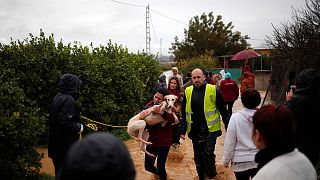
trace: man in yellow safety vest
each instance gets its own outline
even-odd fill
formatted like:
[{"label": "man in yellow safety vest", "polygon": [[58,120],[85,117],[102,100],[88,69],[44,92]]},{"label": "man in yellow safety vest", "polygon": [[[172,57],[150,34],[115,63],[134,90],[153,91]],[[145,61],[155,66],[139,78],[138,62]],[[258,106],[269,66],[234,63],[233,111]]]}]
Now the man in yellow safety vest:
[{"label": "man in yellow safety vest", "polygon": [[182,104],[182,115],[181,119],[182,129],[181,138],[185,139],[186,132],[188,132],[188,137],[192,140],[194,153],[194,159],[198,175],[200,180],[205,179],[205,175],[210,179],[217,175],[215,163],[215,154],[214,154],[216,139],[222,134],[220,120],[220,116],[221,114],[226,130],[230,117],[230,116],[224,106],[224,100],[222,95],[215,85],[208,84],[206,83],[204,74],[202,70],[197,68],[192,71],[192,79],[193,85],[186,88]]}]

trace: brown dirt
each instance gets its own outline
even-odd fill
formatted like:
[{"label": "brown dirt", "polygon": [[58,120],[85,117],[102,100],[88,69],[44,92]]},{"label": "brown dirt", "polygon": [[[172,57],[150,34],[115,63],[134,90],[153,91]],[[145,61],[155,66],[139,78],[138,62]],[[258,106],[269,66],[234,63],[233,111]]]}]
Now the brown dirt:
[{"label": "brown dirt", "polygon": [[[169,154],[166,166],[167,171],[169,180],[189,179],[188,180],[198,179],[193,158],[193,153],[192,142],[188,138],[185,140],[181,140],[181,145],[178,149],[171,148]],[[125,142],[131,154],[132,158],[134,162],[137,173],[136,180],[154,179],[158,178],[154,175],[144,170],[144,153],[139,150],[139,143],[131,139]],[[235,176],[230,167],[226,168],[222,166],[221,160],[222,156],[225,133],[223,130],[223,135],[218,138],[215,151],[216,157],[216,164],[218,175],[213,179],[218,180],[235,180]],[[41,160],[43,167],[40,172],[50,174],[54,176],[54,172],[53,165],[51,159],[47,155],[47,149],[43,148],[39,148],[37,152],[44,153],[44,158]],[[235,103],[233,110],[235,112],[242,108],[240,97]],[[261,92],[262,101],[264,96],[265,92]],[[269,99],[265,104],[269,103],[271,101]],[[224,130],[224,127],[221,128]]]},{"label": "brown dirt", "polygon": [[[197,179],[197,174],[194,163],[193,157],[193,153],[192,144],[189,138],[185,140],[181,140],[181,147],[174,149],[176,148],[171,147],[166,165],[167,172],[169,180],[190,179]],[[154,175],[144,170],[144,153],[139,150],[139,144],[134,140],[129,140],[125,142],[131,154],[132,158],[134,162],[137,173],[136,180],[154,179],[158,178]],[[223,143],[224,135],[218,138],[216,146],[216,163],[218,175],[214,178],[217,180],[235,180],[232,170],[229,168],[224,168],[219,161],[221,160],[223,147]],[[47,173],[54,176],[54,170],[53,165],[51,159],[47,155],[47,148],[38,148],[38,152],[43,153],[45,158],[41,160],[43,167],[40,172],[43,173]]]}]

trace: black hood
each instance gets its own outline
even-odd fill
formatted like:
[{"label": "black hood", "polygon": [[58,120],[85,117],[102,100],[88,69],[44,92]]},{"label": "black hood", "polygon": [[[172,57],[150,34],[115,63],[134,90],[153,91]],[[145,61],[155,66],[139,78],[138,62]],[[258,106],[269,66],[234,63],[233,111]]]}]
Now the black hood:
[{"label": "black hood", "polygon": [[79,89],[82,82],[81,81],[77,76],[70,74],[65,74],[61,76],[60,81],[58,85],[59,89],[61,93],[71,94],[74,95],[79,94]]},{"label": "black hood", "polygon": [[166,75],[164,74],[160,75],[158,78],[159,82],[166,82]]},{"label": "black hood", "polygon": [[98,179],[109,179],[130,180],[134,180],[136,173],[131,157],[125,145],[116,137],[110,134],[103,132],[98,132],[87,135],[83,140],[78,142],[73,145],[69,151],[66,157],[65,163],[62,167],[57,179],[63,180],[67,180]]},{"label": "black hood", "polygon": [[311,94],[315,93],[319,93],[320,83],[320,75],[318,71],[313,69],[305,69],[297,76],[296,83],[297,89],[295,93],[298,94],[307,94],[311,93]]}]

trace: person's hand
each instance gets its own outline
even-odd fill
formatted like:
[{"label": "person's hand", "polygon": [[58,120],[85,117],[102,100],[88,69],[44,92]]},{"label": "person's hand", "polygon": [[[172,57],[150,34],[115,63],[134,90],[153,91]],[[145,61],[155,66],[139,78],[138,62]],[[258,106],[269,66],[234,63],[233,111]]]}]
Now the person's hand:
[{"label": "person's hand", "polygon": [[152,112],[155,113],[162,115],[163,113],[164,112],[160,111],[160,107],[159,106],[155,106],[154,108],[153,106]]},{"label": "person's hand", "polygon": [[182,135],[181,133],[180,138],[184,140],[185,140],[185,135]]},{"label": "person's hand", "polygon": [[293,91],[291,88],[289,92],[286,92],[286,101],[288,101],[292,100],[293,95]]},{"label": "person's hand", "polygon": [[146,116],[148,116],[150,114],[148,110],[143,110],[140,114],[139,119],[144,120]]},{"label": "person's hand", "polygon": [[173,106],[172,111],[176,113],[180,111],[178,108],[179,107]]}]

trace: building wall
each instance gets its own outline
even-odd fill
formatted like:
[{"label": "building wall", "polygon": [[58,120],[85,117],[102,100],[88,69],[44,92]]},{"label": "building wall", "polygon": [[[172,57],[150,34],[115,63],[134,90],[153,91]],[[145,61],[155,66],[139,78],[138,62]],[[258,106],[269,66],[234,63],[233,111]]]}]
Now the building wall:
[{"label": "building wall", "polygon": [[267,71],[264,70],[260,71],[256,71],[254,72],[255,82],[255,89],[256,89],[260,91],[266,91],[268,87],[271,74],[271,71]]}]

